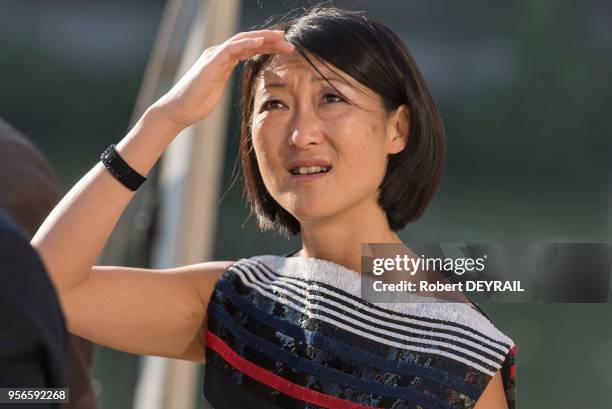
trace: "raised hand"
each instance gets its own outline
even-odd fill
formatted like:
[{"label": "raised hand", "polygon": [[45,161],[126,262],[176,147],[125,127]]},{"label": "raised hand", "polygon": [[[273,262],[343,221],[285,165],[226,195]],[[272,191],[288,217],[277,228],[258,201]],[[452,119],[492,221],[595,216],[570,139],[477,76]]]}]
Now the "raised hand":
[{"label": "raised hand", "polygon": [[283,30],[259,30],[238,33],[223,43],[206,49],[194,64],[187,72],[171,89],[154,104],[162,110],[169,120],[181,127],[186,127],[204,118],[211,113],[221,97],[232,71],[241,60],[245,60],[259,54],[286,54],[294,51],[294,46],[283,39]]}]

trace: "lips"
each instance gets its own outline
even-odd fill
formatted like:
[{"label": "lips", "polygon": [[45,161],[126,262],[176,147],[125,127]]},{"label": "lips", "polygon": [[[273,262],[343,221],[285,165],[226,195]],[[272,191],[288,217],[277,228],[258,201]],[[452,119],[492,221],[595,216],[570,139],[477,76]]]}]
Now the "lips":
[{"label": "lips", "polygon": [[329,172],[318,172],[320,173],[304,174],[291,174],[290,176],[290,180],[294,182],[299,183],[307,182],[319,179],[326,176]]},{"label": "lips", "polygon": [[286,169],[293,175],[298,168],[318,167],[325,168],[331,170],[331,166],[330,162],[322,159],[311,158],[313,159],[308,159],[298,160],[292,161],[287,164]]}]

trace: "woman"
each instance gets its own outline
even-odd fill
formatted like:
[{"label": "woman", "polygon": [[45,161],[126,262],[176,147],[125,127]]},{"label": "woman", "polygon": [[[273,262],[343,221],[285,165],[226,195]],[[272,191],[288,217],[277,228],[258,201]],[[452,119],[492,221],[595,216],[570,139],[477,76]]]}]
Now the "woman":
[{"label": "woman", "polygon": [[[505,408],[512,405],[510,368],[513,343],[476,310],[460,303],[429,304],[425,309],[399,303],[383,308],[359,299],[360,243],[402,243],[396,232],[421,215],[440,181],[444,156],[443,126],[422,78],[403,42],[383,25],[359,13],[317,6],[294,19],[263,30],[239,33],[220,45],[209,48],[171,90],[151,106],[125,138],[77,183],[44,223],[32,242],[41,254],[59,292],[71,332],[122,351],[206,362],[205,396],[214,408],[256,407],[409,408]],[[137,186],[179,131],[207,116],[214,108],[235,65],[247,59],[242,81],[241,157],[247,196],[262,228],[301,235],[303,247],[291,256],[259,256],[234,262],[211,262],[160,271],[133,268],[93,266],[95,261]]]}]

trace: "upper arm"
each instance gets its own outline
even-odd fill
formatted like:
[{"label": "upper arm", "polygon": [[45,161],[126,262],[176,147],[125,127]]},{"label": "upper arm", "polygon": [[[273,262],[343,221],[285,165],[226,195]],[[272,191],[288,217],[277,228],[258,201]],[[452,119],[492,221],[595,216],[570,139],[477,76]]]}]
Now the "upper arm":
[{"label": "upper arm", "polygon": [[63,297],[62,302],[69,331],[100,344],[127,352],[144,355],[155,355],[204,362],[202,331],[206,323],[206,308],[217,281],[232,262],[207,262],[199,264],[166,270],[155,270],[134,268],[97,266],[93,268],[89,278]]},{"label": "upper arm", "polygon": [[474,407],[474,409],[508,409],[508,406],[502,378],[500,369],[498,370],[488,383],[481,396]]}]

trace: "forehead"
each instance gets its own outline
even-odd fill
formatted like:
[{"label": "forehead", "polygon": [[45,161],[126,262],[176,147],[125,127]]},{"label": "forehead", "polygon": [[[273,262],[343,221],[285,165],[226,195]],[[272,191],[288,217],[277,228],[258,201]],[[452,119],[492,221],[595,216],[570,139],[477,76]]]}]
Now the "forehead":
[{"label": "forehead", "polygon": [[361,89],[367,93],[367,89],[350,76],[328,63],[323,63],[310,53],[306,54],[316,69],[296,50],[288,54],[275,55],[270,62],[262,70],[257,77],[256,90],[259,93],[280,83],[285,83],[303,77],[309,81],[324,80],[321,74],[335,85],[346,85]]},{"label": "forehead", "polygon": [[[289,74],[300,71],[311,72],[317,73],[312,66],[296,48],[294,51],[288,54],[278,55],[274,55],[271,60],[262,71],[262,74],[271,73],[275,73],[280,75],[285,74]],[[324,63],[320,62],[316,57],[309,53],[306,54],[312,63],[322,72],[331,72]]]}]

